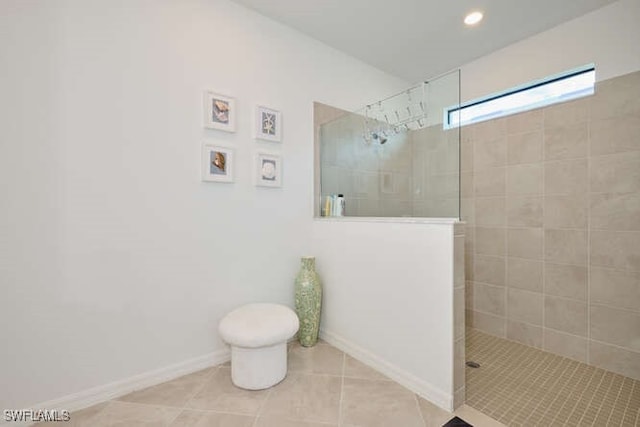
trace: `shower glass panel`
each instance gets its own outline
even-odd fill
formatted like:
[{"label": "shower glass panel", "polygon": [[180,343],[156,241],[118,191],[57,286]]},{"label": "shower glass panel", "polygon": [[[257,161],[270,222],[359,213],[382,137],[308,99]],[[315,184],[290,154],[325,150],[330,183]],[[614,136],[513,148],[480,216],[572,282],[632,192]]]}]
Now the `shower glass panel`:
[{"label": "shower glass panel", "polygon": [[344,216],[375,217],[423,217],[460,218],[460,127],[445,129],[443,123],[445,111],[460,104],[460,84],[459,71],[457,70],[382,100],[376,101],[354,112],[333,110],[332,114],[316,112],[316,116],[337,116],[318,125],[319,157],[319,194],[317,198],[316,216],[334,216],[337,212],[330,207],[341,194],[345,202]]}]

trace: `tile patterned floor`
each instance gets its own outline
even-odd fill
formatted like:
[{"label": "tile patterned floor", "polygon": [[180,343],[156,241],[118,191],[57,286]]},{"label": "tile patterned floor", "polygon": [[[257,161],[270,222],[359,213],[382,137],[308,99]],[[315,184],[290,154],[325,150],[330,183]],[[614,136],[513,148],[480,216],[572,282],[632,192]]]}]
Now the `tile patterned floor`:
[{"label": "tile patterned floor", "polygon": [[[313,348],[304,348],[295,343],[289,346],[289,373],[284,381],[268,390],[247,392],[232,385],[229,364],[204,370],[109,401],[71,414],[71,422],[63,425],[76,427],[133,426],[233,427],[413,427],[440,427],[455,415],[440,409],[377,372],[326,343],[321,342]],[[476,427],[505,427],[499,423],[469,407],[464,406],[454,414],[466,420]]]},{"label": "tile patterned floor", "polygon": [[551,426],[594,427],[617,426],[640,426],[640,382],[632,379],[514,342],[488,335],[475,330],[467,330],[466,359],[480,363],[481,367],[477,369],[466,367],[466,404],[511,427]]}]

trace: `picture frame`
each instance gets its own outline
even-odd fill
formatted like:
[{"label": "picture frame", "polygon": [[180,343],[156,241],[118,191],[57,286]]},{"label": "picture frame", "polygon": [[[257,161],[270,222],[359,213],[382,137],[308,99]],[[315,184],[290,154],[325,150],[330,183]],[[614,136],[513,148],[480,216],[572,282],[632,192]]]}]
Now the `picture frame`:
[{"label": "picture frame", "polygon": [[202,156],[201,169],[202,181],[209,182],[213,182],[230,183],[234,181],[234,153],[233,149],[226,147],[205,144],[202,148]]},{"label": "picture frame", "polygon": [[274,142],[282,142],[282,113],[277,110],[260,105],[256,105],[255,109],[254,124],[254,135],[256,139]]},{"label": "picture frame", "polygon": [[205,128],[221,130],[229,132],[235,132],[236,112],[235,98],[209,91],[205,91],[203,95],[203,124]]},{"label": "picture frame", "polygon": [[256,185],[266,187],[282,187],[282,156],[270,153],[256,153],[255,169]]}]

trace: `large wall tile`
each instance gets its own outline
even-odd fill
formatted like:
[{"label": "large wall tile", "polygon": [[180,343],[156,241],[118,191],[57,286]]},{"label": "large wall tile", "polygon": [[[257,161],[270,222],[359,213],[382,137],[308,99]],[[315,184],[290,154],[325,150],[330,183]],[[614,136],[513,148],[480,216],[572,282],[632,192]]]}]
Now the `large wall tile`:
[{"label": "large wall tile", "polygon": [[543,301],[541,293],[525,291],[517,289],[509,288],[507,294],[507,319],[523,322],[534,325],[542,325],[543,313]]},{"label": "large wall tile", "polygon": [[547,262],[545,265],[545,294],[562,297],[570,298],[585,301],[587,300],[587,267],[568,265],[560,265]]},{"label": "large wall tile", "polygon": [[588,168],[586,159],[578,159],[576,160],[567,160],[548,162],[544,164],[545,172],[545,196],[554,195],[562,195],[582,193],[586,192],[588,188]]},{"label": "large wall tile", "polygon": [[587,261],[587,235],[586,231],[576,230],[566,230],[546,229],[544,235],[545,261],[576,265],[586,265]]},{"label": "large wall tile", "polygon": [[640,271],[640,232],[622,232],[593,230],[591,233],[591,257],[590,261],[591,265],[597,266],[608,267],[623,270]]},{"label": "large wall tile", "polygon": [[640,312],[640,273],[636,272],[626,272],[592,266],[590,275],[591,281],[591,303],[597,303],[604,304],[615,307],[624,308]]},{"label": "large wall tile", "polygon": [[496,285],[505,286],[506,262],[504,257],[489,256],[481,255],[475,255],[475,264],[474,281],[479,282]]},{"label": "large wall tile", "polygon": [[543,329],[544,343],[543,349],[552,353],[567,357],[584,363],[587,363],[588,345],[588,340],[585,338],[561,332],[546,328]]},{"label": "large wall tile", "polygon": [[475,226],[475,254],[494,255],[505,255],[505,228],[497,228],[483,227]]},{"label": "large wall tile", "polygon": [[492,140],[486,140],[476,141],[474,145],[473,164],[474,171],[483,170],[493,167],[506,166],[506,137]]},{"label": "large wall tile", "polygon": [[[460,169],[462,172],[469,171],[473,171],[473,141],[463,139],[460,146]],[[465,134],[463,131],[462,133],[463,137]]]},{"label": "large wall tile", "polygon": [[494,140],[500,138],[504,137],[506,134],[506,118],[500,118],[498,119],[490,120],[475,124],[473,131],[473,137],[474,141]]},{"label": "large wall tile", "polygon": [[587,336],[587,306],[585,302],[578,301],[567,299],[547,296],[545,299],[545,327],[581,336]]},{"label": "large wall tile", "polygon": [[617,309],[605,306],[591,304],[590,309],[591,339],[620,346],[635,351],[640,351],[640,313]]},{"label": "large wall tile", "polygon": [[591,119],[593,120],[623,116],[627,115],[640,114],[640,73],[634,72],[612,79],[597,83],[594,96],[591,101]]},{"label": "large wall tile", "polygon": [[507,135],[507,164],[512,165],[519,164],[536,163],[542,161],[543,131],[531,132]]},{"label": "large wall tile", "polygon": [[590,125],[590,151],[591,155],[601,155],[640,150],[640,119],[640,114],[592,121]]},{"label": "large wall tile", "polygon": [[506,337],[506,319],[502,317],[474,311],[471,316],[472,327],[489,334],[500,337]]},{"label": "large wall tile", "polygon": [[506,311],[505,308],[505,288],[503,287],[482,284],[475,281],[473,286],[474,310],[490,314],[504,316]]},{"label": "large wall tile", "polygon": [[463,287],[465,282],[465,243],[464,228],[463,224],[460,228],[460,235],[455,235],[454,240],[454,288]]},{"label": "large wall tile", "polygon": [[570,126],[586,122],[588,118],[590,98],[584,98],[556,104],[543,109],[544,113],[544,124],[545,128],[551,128],[563,126]]},{"label": "large wall tile", "polygon": [[624,153],[592,157],[591,162],[590,183],[592,192],[607,193],[617,193],[640,192],[640,152]]},{"label": "large wall tile", "polygon": [[583,158],[587,156],[588,150],[588,135],[587,122],[583,122],[575,124],[566,125],[550,128],[545,128],[544,141],[544,150],[545,160],[557,160],[579,158]]},{"label": "large wall tile", "polygon": [[504,226],[506,223],[506,210],[505,206],[506,202],[504,197],[495,198],[494,196],[490,198],[475,198],[475,223],[480,226]]},{"label": "large wall tile", "polygon": [[473,184],[473,172],[470,171],[466,172],[460,172],[460,197],[463,198],[469,197],[473,197],[474,193]]},{"label": "large wall tile", "polygon": [[589,362],[593,365],[640,381],[640,353],[627,350],[617,347],[594,341],[589,341]]},{"label": "large wall tile", "polygon": [[532,260],[517,258],[508,258],[508,269],[507,286],[514,288],[522,289],[537,292],[542,292],[542,279],[543,275],[542,262]]},{"label": "large wall tile", "polygon": [[465,285],[465,309],[468,310],[472,310],[473,308],[473,282],[467,281]]},{"label": "large wall tile", "polygon": [[506,190],[507,194],[520,195],[538,195],[542,193],[543,185],[542,164],[528,164],[526,165],[516,165],[507,167],[507,179]]},{"label": "large wall tile", "polygon": [[464,337],[465,329],[465,289],[466,288],[462,287],[454,290],[454,339],[458,339]]},{"label": "large wall tile", "polygon": [[525,112],[509,116],[506,118],[507,134],[514,134],[533,131],[541,129],[543,125],[543,120],[544,116],[543,109],[536,109]]},{"label": "large wall tile", "polygon": [[542,327],[515,321],[507,320],[507,338],[535,348],[542,348]]},{"label": "large wall tile", "polygon": [[629,231],[640,231],[640,192],[635,193],[617,194],[600,193],[591,195],[590,200],[591,218],[590,227],[593,229],[599,229]]},{"label": "large wall tile", "polygon": [[584,228],[587,226],[588,208],[588,199],[587,194],[581,194],[577,195],[544,196],[544,226],[547,228]]},{"label": "large wall tile", "polygon": [[506,178],[506,168],[502,167],[498,167],[480,171],[474,171],[474,187],[475,195],[487,197],[492,196],[504,196],[505,192]]},{"label": "large wall tile", "polygon": [[542,227],[542,222],[543,210],[542,206],[543,204],[541,196],[531,196],[519,197],[510,196],[507,200],[507,224],[512,227]]},{"label": "large wall tile", "polygon": [[542,228],[510,228],[507,230],[508,248],[508,256],[531,259],[542,259]]},{"label": "large wall tile", "polygon": [[462,221],[466,222],[468,226],[475,224],[475,212],[474,199],[469,197],[462,197],[460,200],[460,217]]}]

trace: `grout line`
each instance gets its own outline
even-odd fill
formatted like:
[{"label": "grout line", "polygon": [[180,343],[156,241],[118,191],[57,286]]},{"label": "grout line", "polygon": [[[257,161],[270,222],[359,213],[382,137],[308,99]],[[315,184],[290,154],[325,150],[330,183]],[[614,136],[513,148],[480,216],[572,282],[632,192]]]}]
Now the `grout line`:
[{"label": "grout line", "polygon": [[586,311],[587,319],[587,349],[586,360],[587,364],[591,364],[591,348],[590,350],[591,332],[591,254],[591,203],[590,199],[591,189],[591,174],[592,170],[591,151],[591,102],[588,103],[587,118],[587,187],[587,237],[587,248],[586,261],[587,267],[586,271],[587,287],[587,307]]},{"label": "grout line", "polygon": [[273,386],[268,389],[268,391],[267,395],[264,399],[255,415],[255,417],[254,421],[252,425],[254,427],[256,427],[258,422],[258,418],[260,417],[265,406],[273,391],[274,387]]},{"label": "grout line", "polygon": [[343,413],[342,406],[343,408],[344,387],[344,383],[346,364],[346,353],[343,352],[343,356],[341,374],[341,383],[340,392],[338,420],[338,427],[341,427],[343,424]]},{"label": "grout line", "polygon": [[542,216],[541,220],[542,225],[541,230],[541,252],[542,284],[541,302],[542,316],[541,323],[542,323],[541,346],[542,350],[546,348],[545,331],[544,331],[546,323],[546,286],[546,265],[547,263],[545,255],[546,244],[545,233],[546,228],[545,223],[545,208],[547,196],[546,187],[546,164],[545,160],[546,152],[545,148],[546,142],[546,131],[545,133],[547,115],[549,110],[543,109],[542,114],[542,157],[541,161],[542,177],[542,191],[543,195],[542,202]]},{"label": "grout line", "polygon": [[188,404],[194,397],[206,387],[206,383],[218,372],[221,366],[222,365],[217,365],[219,366],[215,366],[209,374],[203,380],[199,387],[196,387],[194,391],[185,402],[182,406],[183,409],[186,409]]}]

